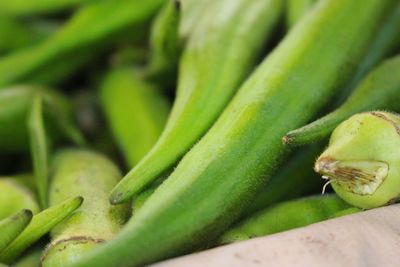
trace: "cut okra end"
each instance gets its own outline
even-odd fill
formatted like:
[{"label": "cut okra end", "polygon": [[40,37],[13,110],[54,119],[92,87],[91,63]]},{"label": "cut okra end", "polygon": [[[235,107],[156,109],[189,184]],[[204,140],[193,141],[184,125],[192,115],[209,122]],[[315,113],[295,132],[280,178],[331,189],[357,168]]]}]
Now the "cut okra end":
[{"label": "cut okra end", "polygon": [[323,178],[328,180],[337,194],[348,203],[360,208],[368,209],[386,205],[397,201],[400,196],[400,121],[399,115],[387,112],[374,111],[370,112],[357,114],[351,117],[339,125],[333,132],[327,149],[320,155],[315,164],[315,171],[321,174]]}]

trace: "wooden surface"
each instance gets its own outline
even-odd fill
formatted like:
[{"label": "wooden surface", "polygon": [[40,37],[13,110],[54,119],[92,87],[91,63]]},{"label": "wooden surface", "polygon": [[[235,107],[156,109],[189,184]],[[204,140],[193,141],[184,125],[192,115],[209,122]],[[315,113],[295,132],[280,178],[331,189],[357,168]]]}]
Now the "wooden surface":
[{"label": "wooden surface", "polygon": [[257,266],[284,267],[288,266],[303,267],[336,267],[340,266],[363,267],[400,267],[400,204],[389,206],[339,218],[281,233],[237,243],[178,258],[170,260],[154,265],[158,267],[199,267],[209,266],[228,267]]}]

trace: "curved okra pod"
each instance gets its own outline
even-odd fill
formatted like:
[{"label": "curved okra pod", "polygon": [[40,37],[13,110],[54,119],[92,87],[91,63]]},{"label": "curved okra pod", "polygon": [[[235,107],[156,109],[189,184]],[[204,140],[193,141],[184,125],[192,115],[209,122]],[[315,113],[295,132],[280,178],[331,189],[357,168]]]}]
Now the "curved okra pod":
[{"label": "curved okra pod", "polygon": [[[148,0],[144,1],[132,0],[122,0],[117,4],[113,1],[95,1],[81,8],[56,34],[45,41],[34,47],[29,47],[25,50],[10,54],[0,60],[0,87],[31,78],[36,75],[38,70],[44,68],[48,65],[60,65],[59,61],[67,56],[69,61],[71,55],[76,53],[85,48],[98,49],[102,41],[131,26],[145,22],[153,15],[162,4],[164,0]],[[66,64],[63,60],[61,64]]]},{"label": "curved okra pod", "polygon": [[359,62],[365,47],[373,36],[382,18],[395,1],[382,1],[378,0],[364,1],[362,6],[357,1],[339,0],[320,1],[306,16],[283,40],[248,79],[210,130],[183,158],[169,177],[157,189],[125,226],[116,237],[83,257],[72,267],[133,266],[141,265],[181,254],[203,246],[216,238],[234,222],[266,183],[271,174],[286,151],[280,139],[286,132],[311,119],[333,94],[336,88],[350,77]]},{"label": "curved okra pod", "polygon": [[309,225],[310,224],[333,218],[333,216],[339,212],[350,208],[350,205],[345,202],[335,195],[323,195],[319,196],[315,196],[298,199],[277,204],[269,208],[263,210],[245,219],[222,235],[218,242],[219,244],[223,244],[246,240],[251,238],[263,236],[288,230]]},{"label": "curved okra pod", "polygon": [[296,23],[308,12],[315,3],[318,0],[287,0],[286,3],[286,25],[288,29],[289,29],[293,28]]},{"label": "curved okra pod", "polygon": [[130,67],[120,67],[113,70],[107,75],[102,84],[99,92],[101,105],[108,121],[112,132],[118,144],[124,155],[128,167],[130,168],[137,164],[152,147],[159,137],[163,129],[169,113],[170,106],[166,98],[151,84],[140,78],[139,73]]},{"label": "curved okra pod", "polygon": [[[353,95],[376,93],[383,91],[379,88],[373,91],[372,85],[368,92],[368,86],[356,87],[357,86],[361,86],[360,82],[368,72],[388,54],[397,48],[400,40],[400,1],[394,7],[383,23],[379,31],[368,49],[368,52],[353,77],[344,88],[339,96],[338,101],[342,101],[347,97],[349,98],[345,103],[348,109],[354,99],[357,104],[360,101],[367,101],[371,98],[363,96],[361,99],[355,99]],[[337,111],[298,129],[290,131],[284,138],[284,142],[290,145],[300,145],[323,139],[323,138],[328,136],[335,127],[348,116],[349,116],[355,113],[349,113],[343,118],[343,114]],[[375,100],[379,103],[382,102],[371,97],[372,101],[366,106],[370,110],[377,108],[386,108],[383,104],[381,107],[375,106]],[[354,92],[351,96],[348,97],[350,91],[354,90],[356,88],[355,90],[361,90],[361,93]],[[344,114],[346,110],[341,107],[340,106],[339,111],[341,108]],[[365,104],[367,103],[360,102],[360,104]],[[383,97],[386,95],[382,94],[380,95]]]},{"label": "curved okra pod", "polygon": [[82,204],[83,198],[81,197],[75,197],[75,198],[67,200],[57,205],[52,206],[47,209],[42,211],[34,216],[29,224],[19,236],[4,250],[0,254],[0,262],[11,264],[23,251],[51,230],[55,226],[73,213]]},{"label": "curved okra pod", "polygon": [[130,210],[129,205],[111,206],[108,201],[108,196],[110,191],[120,178],[121,174],[114,164],[101,155],[93,152],[81,150],[63,150],[56,155],[53,164],[54,175],[52,178],[49,201],[54,205],[74,195],[81,195],[85,198],[85,202],[72,216],[55,227],[51,233],[52,241],[46,249],[42,258],[42,266],[68,266],[90,250],[109,239],[118,232],[127,218]]},{"label": "curved okra pod", "polygon": [[49,133],[52,137],[57,138],[66,136],[70,139],[79,144],[84,143],[79,131],[74,124],[72,107],[68,101],[64,96],[53,90],[45,88],[29,86],[15,86],[0,90],[0,106],[2,107],[0,111],[0,153],[28,151],[29,147],[29,134],[27,121],[31,107],[32,100],[36,94],[41,94],[43,99],[43,107],[46,118],[46,122],[49,122]]},{"label": "curved okra pod", "polygon": [[10,216],[14,214],[23,209],[31,210],[34,214],[38,213],[40,209],[38,204],[32,191],[31,191],[23,185],[19,183],[15,179],[7,177],[0,177],[0,220]]},{"label": "curved okra pod", "polygon": [[[132,169],[114,189],[110,198],[112,203],[117,203],[128,200],[135,194],[139,193],[162,173],[174,165],[209,128],[214,122],[238,88],[240,84],[253,67],[261,49],[264,40],[271,35],[272,31],[280,16],[283,3],[279,0],[256,1],[238,0],[225,0],[211,2],[207,8],[207,16],[203,17],[198,23],[191,34],[180,63],[179,78],[176,99],[166,126],[160,138],[149,153]],[[230,12],[220,12],[228,8]]]},{"label": "curved okra pod", "polygon": [[0,221],[0,253],[23,231],[32,219],[32,212],[29,210],[25,209],[18,213],[5,219],[1,220]]},{"label": "curved okra pod", "polygon": [[28,130],[30,134],[31,151],[31,155],[32,159],[37,191],[40,203],[43,208],[47,207],[48,181],[48,148],[43,115],[43,109],[42,104],[43,100],[40,93],[33,96],[32,105],[28,121]]},{"label": "curved okra pod", "polygon": [[400,55],[385,61],[373,70],[361,81],[347,101],[334,111],[327,115],[303,127],[288,133],[283,139],[286,144],[295,145],[304,144],[320,140],[328,136],[337,125],[353,114],[360,112],[378,109],[386,109],[396,111],[400,111],[400,105],[397,100],[400,96]]},{"label": "curved okra pod", "polygon": [[181,47],[179,35],[179,29],[181,17],[181,5],[179,0],[168,0],[164,7],[157,16],[152,26],[150,39],[151,55],[149,64],[146,70],[146,75],[149,79],[162,80],[165,84],[165,80],[174,75],[177,69],[177,68]]},{"label": "curved okra pod", "polygon": [[331,136],[329,145],[325,151],[320,155],[315,164],[315,170],[328,180],[337,194],[346,201],[354,206],[366,209],[377,207],[392,203],[398,200],[400,195],[400,176],[399,169],[400,163],[399,158],[400,136],[399,132],[400,126],[400,115],[384,112],[369,112],[354,115],[339,125],[334,131]]}]

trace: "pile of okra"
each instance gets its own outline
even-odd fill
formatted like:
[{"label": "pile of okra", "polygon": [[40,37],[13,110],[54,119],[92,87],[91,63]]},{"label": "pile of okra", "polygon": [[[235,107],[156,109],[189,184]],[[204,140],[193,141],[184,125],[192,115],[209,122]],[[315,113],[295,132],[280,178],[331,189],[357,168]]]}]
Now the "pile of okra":
[{"label": "pile of okra", "polygon": [[400,4],[399,0],[59,0],[0,0],[0,266],[89,267],[140,266],[210,248],[279,232],[395,203],[400,195],[400,116],[400,53]]}]

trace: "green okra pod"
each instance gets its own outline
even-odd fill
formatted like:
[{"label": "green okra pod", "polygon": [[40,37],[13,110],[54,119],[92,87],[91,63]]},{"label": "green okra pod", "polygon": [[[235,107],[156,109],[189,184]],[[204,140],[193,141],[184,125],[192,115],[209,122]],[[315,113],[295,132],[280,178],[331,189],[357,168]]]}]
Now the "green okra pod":
[{"label": "green okra pod", "polygon": [[0,220],[10,216],[14,214],[23,209],[31,210],[34,214],[38,213],[40,209],[35,196],[32,191],[14,179],[10,177],[0,177]]},{"label": "green okra pod", "polygon": [[40,260],[42,252],[42,248],[39,246],[35,247],[25,255],[18,259],[18,261],[13,264],[13,267],[40,267]]},{"label": "green okra pod", "polygon": [[[307,125],[288,133],[284,138],[284,142],[292,146],[304,144],[323,139],[329,135],[336,126],[347,117],[355,113],[348,113],[343,117],[347,109],[353,106],[354,109],[360,111],[370,110],[378,108],[388,108],[383,103],[385,97],[386,91],[379,88],[374,90],[374,81],[369,89],[365,82],[361,81],[384,57],[391,53],[399,46],[400,37],[400,2],[398,2],[384,21],[380,29],[370,46],[367,53],[353,77],[343,89],[337,100],[340,102],[347,98],[343,107]],[[375,99],[382,90],[381,98]],[[349,97],[349,93],[353,90],[361,92],[353,92]],[[370,103],[367,106],[368,99],[371,99]],[[374,94],[370,98],[368,94]],[[355,105],[360,104],[358,108]],[[381,104],[381,106],[374,104]]]},{"label": "green okra pod", "polygon": [[400,55],[383,62],[369,73],[358,85],[348,99],[338,108],[334,111],[310,124],[296,130],[289,132],[284,138],[284,142],[290,145],[295,145],[307,143],[320,140],[328,136],[336,126],[350,116],[356,113],[378,109],[386,109],[396,111],[400,111],[400,105],[397,100],[400,95]]},{"label": "green okra pod", "polygon": [[113,1],[100,1],[89,4],[79,10],[56,34],[45,41],[34,47],[29,47],[25,50],[10,54],[0,60],[0,86],[4,86],[32,78],[32,75],[37,75],[36,71],[49,65],[56,64],[60,60],[68,56],[67,59],[81,49],[90,48],[87,52],[98,49],[102,45],[106,44],[105,40],[113,40],[114,35],[129,27],[142,23],[148,20],[157,10],[162,4],[164,0],[148,0],[144,1],[136,0],[120,0],[118,4]]},{"label": "green okra pod", "polygon": [[18,213],[5,219],[0,220],[0,253],[23,231],[32,219],[32,212],[29,210],[25,209]]},{"label": "green okra pod", "polygon": [[286,3],[286,24],[287,28],[291,29],[311,8],[315,3],[318,0],[287,0]]},{"label": "green okra pod", "polygon": [[282,136],[289,130],[310,120],[333,94],[335,90],[351,76],[360,60],[364,50],[394,1],[371,0],[362,2],[343,0],[328,0],[319,2],[283,40],[247,80],[214,125],[200,141],[186,154],[172,173],[157,189],[131,219],[116,237],[83,257],[72,267],[109,266],[137,266],[182,254],[203,246],[218,237],[237,219],[264,185],[286,151],[281,141]]},{"label": "green okra pod", "polygon": [[108,195],[112,188],[122,176],[114,164],[102,155],[97,153],[83,150],[75,150],[71,149],[59,152],[55,157],[52,165],[54,174],[51,184],[49,200],[51,204],[55,205],[74,195],[80,195],[84,197],[85,201],[81,207],[70,217],[58,225],[51,231],[52,241],[46,249],[42,258],[42,266],[68,266],[73,262],[93,248],[111,238],[119,231],[129,214],[130,207],[126,205],[111,206],[108,201]]},{"label": "green okra pod", "polygon": [[17,238],[5,249],[0,253],[0,261],[5,263],[10,264],[26,249],[38,240],[52,229],[56,225],[73,213],[82,203],[83,199],[82,197],[75,197],[75,198],[67,200],[59,204],[42,211],[34,216],[29,224]]},{"label": "green okra pod", "polygon": [[141,78],[138,71],[129,67],[119,67],[110,71],[106,76],[99,91],[100,98],[100,102],[112,132],[125,158],[128,167],[130,168],[137,164],[156,142],[160,135],[163,129],[169,113],[170,105],[165,97],[159,91],[155,86]]},{"label": "green okra pod", "polygon": [[150,79],[161,80],[165,84],[165,80],[172,76],[176,73],[181,47],[179,33],[179,29],[181,17],[181,5],[179,0],[168,0],[164,7],[159,13],[152,25],[150,40],[151,54],[150,61],[146,71],[146,76]]},{"label": "green okra pod", "polygon": [[373,208],[393,203],[399,199],[400,193],[399,151],[400,141],[400,116],[392,113],[375,111],[373,112],[363,113],[354,115],[340,124],[333,132],[330,139],[329,145],[325,151],[320,155],[315,164],[315,170],[322,175],[330,183],[337,194],[347,202],[357,207],[367,209]]},{"label": "green okra pod", "polygon": [[[152,149],[123,179],[112,192],[111,202],[116,203],[127,200],[144,189],[162,173],[172,167],[209,128],[214,122],[250,71],[254,67],[255,61],[262,47],[263,41],[270,36],[282,10],[282,1],[278,0],[257,1],[235,0],[224,0],[211,2],[207,8],[207,15],[201,19],[191,33],[180,63],[179,78],[176,99],[166,126],[159,139]],[[220,12],[225,9],[229,9],[229,12]]]},{"label": "green okra pod", "polygon": [[272,234],[308,225],[314,223],[329,219],[339,212],[350,208],[350,205],[345,202],[335,195],[322,195],[293,200],[277,204],[269,208],[263,210],[245,219],[222,235],[218,241],[219,244],[223,244],[235,242]]}]

